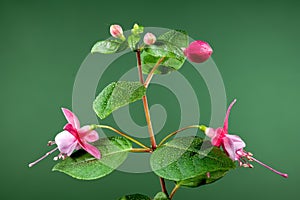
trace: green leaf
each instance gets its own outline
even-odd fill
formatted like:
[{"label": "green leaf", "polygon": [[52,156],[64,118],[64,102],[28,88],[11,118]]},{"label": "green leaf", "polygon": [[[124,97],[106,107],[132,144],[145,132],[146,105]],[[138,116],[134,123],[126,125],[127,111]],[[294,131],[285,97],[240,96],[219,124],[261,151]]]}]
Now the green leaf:
[{"label": "green leaf", "polygon": [[141,55],[142,63],[143,63],[142,68],[144,74],[148,74],[151,70],[156,64],[161,57],[165,57],[160,66],[156,69],[154,73],[157,74],[164,74],[169,73],[175,70],[179,70],[182,66],[183,65],[186,58],[185,57],[182,50],[178,47],[173,45],[170,43],[163,41],[158,41],[154,44],[149,46],[146,46]]},{"label": "green leaf", "polygon": [[157,41],[155,44],[151,45],[145,47],[141,55],[142,60],[143,64],[143,73],[148,74],[158,61],[161,57],[165,57],[165,59],[154,73],[157,74],[164,74],[169,73],[175,70],[179,70],[183,65],[186,58],[185,57],[181,48],[188,46],[188,36],[185,31],[181,31],[171,30],[159,36]]},{"label": "green leaf", "polygon": [[93,104],[93,108],[97,115],[102,119],[106,118],[109,115],[115,110],[116,110],[121,107],[138,100],[142,98],[146,93],[146,88],[139,82],[118,81],[120,82],[114,82],[110,84],[102,90],[102,91],[96,98]]},{"label": "green leaf", "polygon": [[210,141],[204,141],[198,137],[185,137],[181,138],[177,138],[163,145],[155,150],[151,156],[150,162],[153,170],[157,175],[163,178],[174,181],[181,186],[194,187],[198,187],[198,186],[211,183],[221,178],[231,169],[235,168],[235,164],[220,148],[212,147]]},{"label": "green leaf", "polygon": [[132,195],[127,195],[120,198],[119,200],[150,200],[152,199],[147,196],[140,194],[130,194]]},{"label": "green leaf", "polygon": [[109,54],[116,53],[120,52],[124,50],[128,47],[126,42],[120,40],[112,39],[108,39],[106,40],[97,42],[92,48],[91,53],[96,53],[96,52],[105,54]]},{"label": "green leaf", "polygon": [[157,193],[153,200],[169,200],[169,199],[165,193],[161,192],[160,192],[158,193]]},{"label": "green leaf", "polygon": [[188,42],[189,42],[188,36],[186,32],[181,30],[172,30],[165,33],[158,37],[159,41],[160,40],[166,41],[180,48],[184,48],[188,46]]},{"label": "green leaf", "polygon": [[145,47],[145,51],[149,54],[156,57],[161,57],[180,58],[184,57],[183,51],[178,47],[166,41],[158,40],[152,45],[148,45]]},{"label": "green leaf", "polygon": [[91,180],[100,178],[105,176],[111,173],[123,163],[127,157],[128,153],[131,149],[132,145],[128,139],[121,137],[113,137],[109,138],[103,138],[92,144],[100,150],[101,154],[101,159],[97,159],[92,156],[83,150],[79,150],[74,153],[69,157],[63,160],[54,166],[53,171],[59,171],[71,176],[72,177],[78,179],[87,180]]},{"label": "green leaf", "polygon": [[133,34],[129,36],[128,39],[128,44],[131,50],[135,50],[137,49],[137,45],[140,40],[140,35]]}]

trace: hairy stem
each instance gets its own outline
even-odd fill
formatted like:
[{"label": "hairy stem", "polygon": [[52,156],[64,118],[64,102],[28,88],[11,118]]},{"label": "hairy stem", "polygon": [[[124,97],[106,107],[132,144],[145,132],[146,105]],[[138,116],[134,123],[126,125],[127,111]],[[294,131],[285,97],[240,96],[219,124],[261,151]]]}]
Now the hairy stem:
[{"label": "hairy stem", "polygon": [[147,77],[146,81],[144,82],[144,86],[147,88],[153,76],[155,71],[159,66],[161,64],[165,57],[161,57],[163,58],[160,58],[150,72]]},{"label": "hairy stem", "polygon": [[171,200],[172,200],[173,197],[176,192],[180,187],[180,185],[175,185],[175,186],[172,191],[169,197],[170,199]]},{"label": "hairy stem", "polygon": [[124,137],[133,142],[141,147],[145,148],[143,149],[151,150],[150,148],[138,141],[126,134],[110,126],[104,125],[94,125],[94,127],[98,128],[102,128],[111,130]]},{"label": "hairy stem", "polygon": [[173,132],[168,135],[159,143],[158,147],[160,146],[171,137],[177,134],[178,133],[191,128],[198,128],[201,126],[197,125],[193,125],[185,127]]}]

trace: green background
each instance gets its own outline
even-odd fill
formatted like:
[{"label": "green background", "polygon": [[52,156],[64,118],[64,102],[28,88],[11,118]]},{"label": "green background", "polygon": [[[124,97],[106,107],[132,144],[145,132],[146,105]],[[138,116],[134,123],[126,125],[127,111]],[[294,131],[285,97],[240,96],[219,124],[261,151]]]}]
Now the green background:
[{"label": "green background", "polygon": [[[61,173],[50,171],[55,162],[48,158],[32,169],[27,168],[27,164],[45,153],[48,149],[45,145],[47,141],[53,139],[65,123],[60,107],[72,107],[72,90],[75,76],[82,62],[89,52],[92,45],[98,40],[107,38],[109,25],[115,23],[121,24],[126,31],[136,22],[148,27],[160,27],[186,30],[192,38],[208,41],[214,49],[213,57],[222,75],[226,89],[228,102],[236,97],[238,101],[230,118],[230,130],[240,135],[247,143],[247,149],[255,154],[257,158],[291,175],[288,179],[284,179],[257,165],[252,169],[239,169],[231,172],[223,179],[213,184],[194,189],[180,189],[174,199],[272,199],[297,199],[300,176],[298,170],[300,166],[298,148],[300,137],[299,129],[300,97],[299,89],[300,83],[299,55],[300,45],[300,3],[296,1],[181,1],[103,1],[6,1],[0,0],[0,57],[1,65],[0,80],[1,144],[0,199],[117,199],[123,194],[140,192],[151,196],[160,190],[158,179],[152,173],[140,174],[130,174],[118,171],[100,180],[86,182],[73,179]],[[176,105],[164,100],[168,93],[161,96],[153,91],[159,87],[152,87],[150,91],[150,104],[161,101],[169,106],[168,111],[175,113],[163,130],[171,131],[177,128],[176,123],[180,114],[176,109]],[[105,78],[99,82],[99,88],[123,73],[121,67],[131,67],[135,60],[130,60],[117,67],[113,65]],[[204,86],[199,91],[199,99],[203,98],[201,105],[203,122],[207,123],[210,118],[208,94]],[[181,70],[193,83],[202,82],[201,77],[194,76],[193,70],[188,64]],[[132,117],[139,123],[145,123],[138,117]],[[104,122],[113,124],[112,117]],[[168,187],[172,188],[172,183],[168,183]]]}]

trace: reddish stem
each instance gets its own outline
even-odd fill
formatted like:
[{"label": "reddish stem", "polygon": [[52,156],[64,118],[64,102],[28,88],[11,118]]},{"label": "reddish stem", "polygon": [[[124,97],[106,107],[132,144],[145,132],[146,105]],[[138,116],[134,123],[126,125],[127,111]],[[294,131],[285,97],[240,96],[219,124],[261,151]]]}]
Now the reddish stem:
[{"label": "reddish stem", "polygon": [[152,146],[152,150],[155,150],[157,146],[154,134],[151,120],[150,115],[149,108],[146,95],[142,97],[142,99],[144,107],[145,114],[146,120],[148,126],[148,130],[150,137],[151,144]]},{"label": "reddish stem", "polygon": [[[149,108],[146,95],[142,98],[144,110],[147,124],[148,126],[148,130],[152,147],[153,152],[157,147],[156,141],[153,130],[150,115]],[[138,71],[139,77],[141,83],[144,84],[144,81],[142,71],[142,66],[141,61],[140,50],[137,50],[136,53],[138,67]],[[165,182],[163,178],[159,177],[160,179],[160,183],[162,191],[163,192],[167,195],[168,195],[167,190],[165,184]]]},{"label": "reddish stem", "polygon": [[167,191],[164,178],[160,177],[158,178],[160,178],[160,182],[162,191],[163,192],[168,196],[169,196]]},{"label": "reddish stem", "polygon": [[139,48],[136,52],[137,61],[138,67],[139,78],[141,83],[144,84],[144,80],[142,72],[142,68],[141,65],[142,67],[141,60],[140,52]]},{"label": "reddish stem", "polygon": [[144,81],[144,86],[147,88],[153,76],[155,71],[160,65],[164,59],[166,57],[161,57],[163,58],[160,58],[152,69],[148,75],[148,78],[147,76],[145,83]]}]

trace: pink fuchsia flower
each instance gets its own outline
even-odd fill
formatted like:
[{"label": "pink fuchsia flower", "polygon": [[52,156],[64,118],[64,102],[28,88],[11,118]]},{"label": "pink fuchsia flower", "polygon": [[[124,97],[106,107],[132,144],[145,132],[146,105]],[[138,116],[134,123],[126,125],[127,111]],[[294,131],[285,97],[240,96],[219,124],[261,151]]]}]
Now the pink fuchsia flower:
[{"label": "pink fuchsia flower", "polygon": [[200,63],[205,62],[210,57],[213,52],[213,51],[210,45],[206,42],[199,40],[192,42],[188,47],[183,50],[184,54],[191,62]]},{"label": "pink fuchsia flower", "polygon": [[64,127],[64,131],[60,132],[55,138],[55,141],[49,141],[48,146],[56,144],[57,146],[56,148],[47,153],[42,157],[28,166],[31,167],[51,154],[57,150],[61,151],[58,156],[53,159],[56,160],[61,158],[63,159],[72,154],[74,150],[78,150],[81,148],[83,149],[96,158],[100,160],[101,156],[100,151],[95,147],[88,143],[90,142],[94,142],[98,140],[99,136],[97,132],[93,130],[91,126],[86,126],[80,127],[80,123],[78,119],[75,114],[66,108],[62,108],[64,115],[68,122]]},{"label": "pink fuchsia flower", "polygon": [[91,129],[90,126],[85,126],[80,128],[80,123],[76,115],[69,110],[64,108],[62,108],[62,110],[68,122],[69,123],[64,126],[64,131],[58,134],[55,138],[55,142],[57,145],[60,152],[65,155],[70,156],[75,149],[77,150],[81,148],[88,152],[89,153],[93,156],[98,159],[100,159],[100,154],[99,150],[95,147],[89,144],[88,142],[94,142],[98,140],[99,138],[98,133],[94,130]]},{"label": "pink fuchsia flower", "polygon": [[118,38],[122,40],[125,40],[125,36],[123,34],[123,30],[121,26],[119,25],[111,25],[110,28],[110,33],[113,37]]},{"label": "pink fuchsia flower", "polygon": [[143,40],[145,44],[150,45],[154,44],[156,41],[156,36],[154,34],[147,32],[149,33],[146,33]]},{"label": "pink fuchsia flower", "polygon": [[228,120],[231,109],[234,104],[235,104],[236,100],[234,100],[229,106],[225,116],[224,123],[223,127],[220,127],[216,129],[210,128],[208,128],[203,126],[199,127],[204,131],[207,136],[211,138],[211,142],[213,146],[222,147],[226,154],[234,161],[239,161],[240,166],[254,168],[252,167],[254,166],[249,163],[250,161],[254,161],[281,176],[287,178],[289,174],[285,174],[278,171],[265,164],[258,160],[254,158],[252,153],[244,151],[244,147],[246,146],[245,142],[239,137],[240,136],[228,134]]}]

